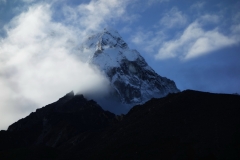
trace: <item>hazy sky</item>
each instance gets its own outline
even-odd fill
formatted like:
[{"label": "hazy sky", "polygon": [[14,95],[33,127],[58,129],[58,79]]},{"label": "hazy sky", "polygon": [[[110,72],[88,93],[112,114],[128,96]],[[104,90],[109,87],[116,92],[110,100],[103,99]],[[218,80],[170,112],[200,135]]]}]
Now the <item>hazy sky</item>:
[{"label": "hazy sky", "polygon": [[112,0],[30,0],[0,0],[0,125],[0,129],[6,129],[8,125],[21,118],[38,108],[55,101],[71,90],[79,90],[83,93],[92,92],[105,92],[107,89],[100,87],[108,84],[107,79],[98,71],[85,63],[83,59],[86,53],[80,53],[78,48],[86,36],[107,27],[115,28],[132,49],[137,49],[156,72],[175,81],[177,86],[180,90],[191,89],[221,93],[240,93],[240,2],[235,0],[213,0],[209,1],[185,0]]}]

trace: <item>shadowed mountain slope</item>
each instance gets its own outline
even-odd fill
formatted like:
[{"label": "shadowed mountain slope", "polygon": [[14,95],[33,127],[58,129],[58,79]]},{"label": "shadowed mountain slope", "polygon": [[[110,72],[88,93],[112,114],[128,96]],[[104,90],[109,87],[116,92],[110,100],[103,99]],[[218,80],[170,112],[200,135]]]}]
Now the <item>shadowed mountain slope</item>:
[{"label": "shadowed mountain slope", "polygon": [[8,131],[0,131],[0,159],[87,159],[240,159],[240,120],[239,116],[240,110],[240,96],[236,95],[220,94],[216,94],[187,90],[182,92],[170,94],[166,97],[157,99],[152,99],[144,104],[133,107],[126,116],[117,116],[101,109],[95,102],[86,100],[83,96],[70,93],[56,102],[39,109],[25,118],[20,120],[9,127]]}]

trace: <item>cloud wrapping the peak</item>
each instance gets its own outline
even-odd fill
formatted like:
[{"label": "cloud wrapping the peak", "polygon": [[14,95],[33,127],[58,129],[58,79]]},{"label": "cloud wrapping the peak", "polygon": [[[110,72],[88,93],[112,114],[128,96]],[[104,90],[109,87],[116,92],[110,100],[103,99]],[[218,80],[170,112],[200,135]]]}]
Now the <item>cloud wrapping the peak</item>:
[{"label": "cloud wrapping the peak", "polygon": [[[95,31],[106,25],[114,16],[121,16],[124,12],[124,5],[126,1],[108,0],[102,0],[96,1],[92,0],[87,4],[81,4],[74,8],[67,6],[63,6],[64,14],[70,17],[55,22],[52,18],[56,11],[52,5],[42,2],[30,5],[28,9],[12,19],[10,23],[5,25],[6,37],[0,39],[0,85],[1,89],[0,96],[0,114],[1,120],[0,125],[0,129],[6,129],[8,125],[25,116],[37,108],[55,101],[67,93],[72,90],[85,94],[97,94],[101,91],[101,96],[108,92],[109,81],[97,69],[82,61],[81,57],[88,52],[82,53],[78,48],[81,43],[91,31]],[[114,10],[115,15],[112,14]]]}]

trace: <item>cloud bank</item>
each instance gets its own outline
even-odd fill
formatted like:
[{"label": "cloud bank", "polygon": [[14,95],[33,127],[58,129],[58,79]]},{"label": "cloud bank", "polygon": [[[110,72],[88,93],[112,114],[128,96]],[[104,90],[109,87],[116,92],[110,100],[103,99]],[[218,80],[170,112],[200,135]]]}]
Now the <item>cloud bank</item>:
[{"label": "cloud bank", "polygon": [[[88,33],[104,28],[103,27],[106,23],[111,20],[113,9],[118,14],[114,16],[121,16],[124,12],[124,7],[123,2],[119,2],[115,0],[101,0],[99,1],[91,1],[87,4],[81,4],[74,8],[67,6],[62,6],[62,14],[67,17],[60,22],[54,21],[52,18],[56,12],[51,4],[43,3],[39,3],[29,6],[29,9],[12,19],[10,23],[5,25],[6,37],[0,39],[0,86],[1,90],[0,95],[0,129],[6,129],[8,125],[23,117],[38,108],[55,101],[72,90],[82,93],[96,93],[97,92],[106,93],[109,82],[99,71],[80,60],[84,53],[77,49]],[[95,8],[100,5],[99,9]],[[94,19],[97,15],[98,19]]]}]

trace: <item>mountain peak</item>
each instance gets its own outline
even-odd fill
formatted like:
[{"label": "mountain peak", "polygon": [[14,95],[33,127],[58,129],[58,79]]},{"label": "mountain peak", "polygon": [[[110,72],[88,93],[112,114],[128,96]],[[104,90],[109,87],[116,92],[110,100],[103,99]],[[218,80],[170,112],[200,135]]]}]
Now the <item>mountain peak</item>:
[{"label": "mountain peak", "polygon": [[74,92],[72,91],[66,94],[66,95],[59,99],[59,102],[64,103],[68,101],[74,97]]},{"label": "mountain peak", "polygon": [[74,92],[72,91],[68,93],[64,96],[73,97],[74,97]]},{"label": "mountain peak", "polygon": [[88,49],[92,50],[94,53],[92,57],[89,62],[99,68],[99,70],[103,72],[109,80],[112,88],[120,99],[123,104],[137,104],[142,103],[154,97],[161,97],[165,96],[169,93],[179,92],[174,82],[164,77],[159,76],[147,63],[138,51],[130,49],[127,44],[122,38],[119,33],[115,30],[111,28],[106,28],[101,32],[96,34],[89,37],[85,42],[83,46]]},{"label": "mountain peak", "polygon": [[115,30],[110,28],[105,28],[104,30],[96,34],[92,35],[87,38],[83,44],[83,47],[88,49],[92,49],[94,48],[97,53],[101,53],[104,50],[110,48],[128,49],[126,42],[125,43],[119,33]]}]

